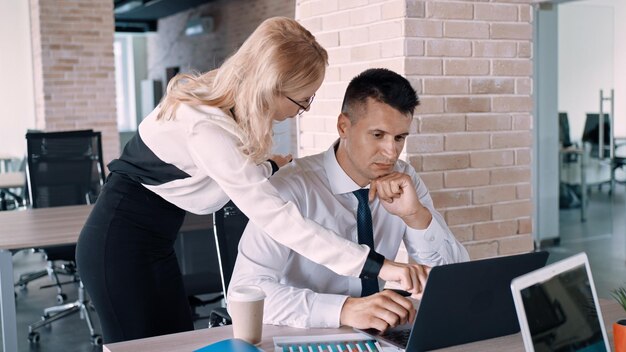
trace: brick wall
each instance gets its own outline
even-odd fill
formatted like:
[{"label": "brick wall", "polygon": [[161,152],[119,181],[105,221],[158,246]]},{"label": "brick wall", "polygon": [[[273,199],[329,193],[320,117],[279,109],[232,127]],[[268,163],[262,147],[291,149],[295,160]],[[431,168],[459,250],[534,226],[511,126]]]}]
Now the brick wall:
[{"label": "brick wall", "polygon": [[403,158],[415,167],[430,189],[434,201],[458,239],[464,243],[473,259],[528,251],[533,248],[531,221],[532,208],[530,180],[531,131],[532,125],[532,10],[529,0],[480,2],[476,1],[352,0],[301,0],[296,6],[296,18],[315,34],[330,55],[330,64],[325,81],[310,112],[300,120],[301,156],[325,150],[337,138],[336,121],[345,88],[352,77],[366,68],[386,67],[406,76],[420,95],[421,105],[416,111]]},{"label": "brick wall", "polygon": [[113,44],[114,23],[112,2],[93,0],[30,0],[36,115],[36,128],[47,131],[90,129],[101,131],[103,136],[103,150],[105,163],[119,155],[119,138],[116,122],[116,113]]}]

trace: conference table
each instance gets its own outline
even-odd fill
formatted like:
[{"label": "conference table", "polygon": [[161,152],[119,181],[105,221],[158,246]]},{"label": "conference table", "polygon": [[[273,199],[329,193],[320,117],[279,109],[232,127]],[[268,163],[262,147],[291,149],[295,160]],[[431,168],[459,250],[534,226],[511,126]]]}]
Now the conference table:
[{"label": "conference table", "polygon": [[[17,351],[17,328],[14,289],[12,251],[26,248],[43,247],[76,243],[80,232],[93,206],[89,205],[79,205],[77,206],[69,206],[8,211],[0,211],[0,316],[2,324],[3,347],[2,351],[9,352]],[[188,231],[212,229],[213,225],[211,215],[201,216],[188,213],[180,231]],[[25,335],[22,340],[26,341]]]},{"label": "conference table", "polygon": [[8,172],[4,173],[0,173],[0,189],[20,188],[24,187],[25,183],[25,174],[22,172]]},{"label": "conference table", "polygon": [[13,199],[17,206],[21,205],[23,198],[12,192],[12,190],[17,189],[23,189],[25,186],[25,174],[22,172],[0,172],[0,211],[6,210],[7,195]]},{"label": "conference table", "polygon": [[[230,325],[225,327],[209,328],[175,334],[154,337],[104,345],[103,352],[139,352],[143,351],[160,352],[190,352],[224,339],[232,338],[232,329]],[[436,350],[442,352],[499,352],[503,351],[512,352],[523,352],[524,348],[521,333],[510,335]],[[263,338],[259,347],[266,351],[273,351],[273,337],[280,336],[309,336],[348,333],[354,332],[351,328],[329,329],[300,329],[267,325],[263,326]],[[619,304],[612,300],[600,299],[601,310],[611,345],[613,347],[612,330],[613,323],[625,317],[626,313]]]}]

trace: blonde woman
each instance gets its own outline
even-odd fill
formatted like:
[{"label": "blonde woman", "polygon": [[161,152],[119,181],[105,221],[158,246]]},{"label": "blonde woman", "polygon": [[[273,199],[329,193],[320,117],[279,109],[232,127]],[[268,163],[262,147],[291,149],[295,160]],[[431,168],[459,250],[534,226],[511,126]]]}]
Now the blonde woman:
[{"label": "blonde woman", "polygon": [[283,201],[267,177],[290,160],[290,156],[275,156],[267,160],[272,146],[272,123],[300,115],[308,109],[324,78],[327,54],[310,33],[295,21],[287,18],[272,18],[263,22],[236,52],[219,69],[200,75],[178,75],[168,85],[167,94],[159,106],[141,122],[137,133],[125,148],[121,156],[108,165],[111,173],[80,236],[77,247],[77,261],[82,279],[100,318],[105,342],[109,343],[189,330],[193,329],[192,318],[173,246],[186,211],[198,214],[209,214],[219,209],[231,199],[250,220],[277,241],[341,275],[374,277],[401,282],[406,289],[418,292],[420,285],[417,267],[388,261],[368,247],[345,240],[316,223],[302,217],[293,203]]}]

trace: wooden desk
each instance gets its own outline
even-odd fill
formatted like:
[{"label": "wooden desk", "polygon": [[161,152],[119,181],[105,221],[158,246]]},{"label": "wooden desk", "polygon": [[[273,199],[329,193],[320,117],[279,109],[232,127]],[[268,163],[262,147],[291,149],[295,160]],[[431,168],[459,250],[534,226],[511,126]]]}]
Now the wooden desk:
[{"label": "wooden desk", "polygon": [[[13,276],[12,250],[35,247],[42,247],[76,243],[81,230],[93,206],[89,205],[6,211],[0,212],[0,305],[3,340],[3,351],[8,352],[17,351],[17,334]],[[210,215],[202,216],[187,214],[180,231],[187,231],[212,229],[212,219]],[[25,336],[21,340],[26,341]]]},{"label": "wooden desk", "polygon": [[[0,173],[0,211],[7,210],[7,202],[12,200],[18,208],[23,202],[23,196],[19,196],[10,190],[15,188],[24,189],[26,181],[25,178],[25,174],[22,172],[10,172],[8,173]],[[7,195],[9,196],[7,201]]]},{"label": "wooden desk", "polygon": [[[104,345],[103,352],[137,352],[141,351],[166,352],[189,352],[215,342],[232,337],[232,331],[231,326],[198,330],[182,333]],[[442,349],[436,351],[459,352],[479,351],[484,352],[499,352],[503,351],[512,352],[524,352],[523,340],[520,333],[511,335]],[[263,339],[260,347],[266,351],[273,351],[273,336],[309,336],[338,333],[349,333],[354,331],[350,328],[332,329],[299,329],[266,325],[263,329]],[[613,300],[600,299],[600,303],[608,335],[612,347],[612,323],[626,316],[626,312]]]},{"label": "wooden desk", "polygon": [[10,172],[8,173],[0,173],[0,189],[21,188],[25,186],[25,174],[22,172]]}]

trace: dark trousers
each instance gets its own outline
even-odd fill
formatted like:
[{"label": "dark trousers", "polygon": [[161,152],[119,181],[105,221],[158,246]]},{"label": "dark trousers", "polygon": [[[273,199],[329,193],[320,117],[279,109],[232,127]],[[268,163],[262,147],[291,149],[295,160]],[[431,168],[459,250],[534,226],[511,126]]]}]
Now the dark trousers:
[{"label": "dark trousers", "polygon": [[114,173],[110,175],[79,237],[76,256],[79,273],[100,318],[105,343],[110,343],[192,330],[193,324],[191,312],[174,249],[174,243],[185,216],[185,212],[129,178]]}]

